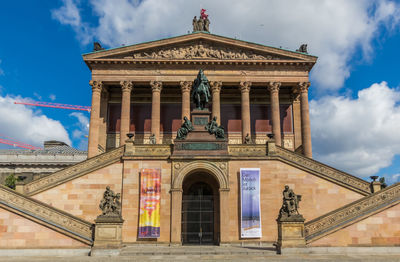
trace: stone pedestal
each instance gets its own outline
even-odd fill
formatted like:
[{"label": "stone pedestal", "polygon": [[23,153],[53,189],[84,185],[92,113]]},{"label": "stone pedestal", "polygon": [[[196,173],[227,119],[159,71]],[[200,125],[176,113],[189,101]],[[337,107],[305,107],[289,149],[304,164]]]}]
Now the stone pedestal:
[{"label": "stone pedestal", "polygon": [[205,130],[204,128],[210,121],[211,112],[207,109],[203,110],[195,109],[191,112],[191,119],[194,129],[200,131],[200,130],[204,131]]},{"label": "stone pedestal", "polygon": [[191,114],[192,123],[194,130],[188,133],[187,137],[184,139],[174,139],[174,146],[173,157],[179,157],[186,156],[184,157],[203,156],[227,156],[228,152],[227,139],[225,138],[221,139],[217,139],[214,134],[210,134],[205,127],[211,120],[211,112],[207,109],[204,110],[194,109]]},{"label": "stone pedestal", "polygon": [[117,216],[99,216],[95,221],[95,231],[94,242],[93,246],[99,248],[120,248],[122,241],[122,225],[124,221],[121,217]]},{"label": "stone pedestal", "polygon": [[277,250],[278,254],[282,253],[283,249],[288,248],[298,248],[305,247],[306,243],[305,241],[304,224],[305,220],[302,215],[293,215],[288,217],[280,217],[277,219],[278,227],[278,233]]}]

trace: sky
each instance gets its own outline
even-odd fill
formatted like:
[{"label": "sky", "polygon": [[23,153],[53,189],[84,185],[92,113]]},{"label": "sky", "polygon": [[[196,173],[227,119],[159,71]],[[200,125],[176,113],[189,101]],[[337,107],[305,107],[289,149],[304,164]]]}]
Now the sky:
[{"label": "sky", "polygon": [[[295,51],[302,43],[307,43],[309,53],[318,56],[318,61],[310,73],[311,86],[309,90],[311,127],[314,159],[365,179],[372,175],[384,176],[389,183],[400,182],[400,88],[399,67],[396,62],[400,60],[400,1],[388,0],[293,0],[149,0],[47,0],[35,1],[3,1],[0,11],[0,132],[0,138],[12,139],[37,146],[42,146],[44,140],[61,140],[77,148],[86,150],[89,112],[33,107],[13,104],[15,100],[52,102],[81,105],[91,105],[90,71],[83,62],[81,54],[93,51],[93,41],[100,41],[104,47],[111,48],[185,34],[191,31],[192,16],[198,15],[201,8],[206,9],[211,22],[210,29],[211,33]],[[10,148],[1,144],[0,148]]]}]

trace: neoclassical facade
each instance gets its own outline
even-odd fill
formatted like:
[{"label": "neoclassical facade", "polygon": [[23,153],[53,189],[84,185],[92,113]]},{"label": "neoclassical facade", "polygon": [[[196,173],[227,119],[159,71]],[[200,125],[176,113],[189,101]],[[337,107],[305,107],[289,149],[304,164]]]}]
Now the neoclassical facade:
[{"label": "neoclassical facade", "polygon": [[[119,248],[123,245],[232,245],[243,245],[273,246],[276,242],[279,248],[398,246],[400,242],[400,183],[383,188],[378,181],[369,182],[321,163],[312,159],[312,150],[308,98],[310,85],[309,74],[318,58],[304,52],[290,51],[201,32],[191,34],[84,54],[83,59],[91,71],[92,105],[89,134],[88,159],[45,177],[17,187],[15,191],[0,186],[0,216],[4,230],[0,230],[0,247],[4,249],[25,248],[73,248],[92,251],[97,248]],[[198,87],[195,80],[202,68],[211,95],[204,109],[196,108],[192,100],[194,90]],[[243,203],[244,192],[255,189],[251,172],[258,174],[257,197],[254,215],[244,214],[250,204]],[[178,130],[184,126],[184,116],[194,127],[180,139],[176,139]],[[285,207],[294,205],[299,219],[289,218],[282,219]],[[208,127],[212,125],[225,133],[217,137]],[[154,212],[157,219],[148,224]],[[259,230],[253,235],[249,234],[256,226]]]},{"label": "neoclassical facade", "polygon": [[255,143],[266,143],[267,134],[273,133],[278,144],[293,151],[300,151],[308,157],[312,156],[308,103],[309,72],[317,60],[316,56],[251,43],[200,32],[193,34],[105,51],[99,51],[84,55],[84,60],[92,72],[92,107],[89,142],[89,157],[100,154],[99,148],[113,148],[124,144],[127,133],[132,132],[139,143],[149,143],[149,138],[153,133],[157,144],[171,144],[184,115],[189,117],[191,108],[190,95],[194,77],[199,69],[203,69],[210,82],[212,97],[209,110],[225,128],[231,144],[242,144],[248,133]]}]

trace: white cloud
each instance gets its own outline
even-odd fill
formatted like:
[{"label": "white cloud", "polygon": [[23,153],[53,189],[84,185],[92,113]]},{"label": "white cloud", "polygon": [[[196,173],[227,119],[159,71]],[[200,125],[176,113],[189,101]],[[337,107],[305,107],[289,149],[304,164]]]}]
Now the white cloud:
[{"label": "white cloud", "polygon": [[400,138],[399,134],[400,126],[400,90],[387,87],[387,82],[376,83],[369,87],[358,92],[358,99],[352,99],[345,97],[332,97],[328,96],[310,102],[310,113],[314,154],[314,158],[328,164],[362,177],[366,177],[376,173],[382,168],[390,166],[395,155],[400,154]]},{"label": "white cloud", "polygon": [[56,95],[55,94],[51,94],[50,93],[49,98],[51,101],[55,101],[56,99]]},{"label": "white cloud", "polygon": [[130,44],[158,39],[164,37],[184,34],[191,30],[191,22],[194,15],[199,15],[200,8],[205,8],[210,16],[212,33],[230,37],[237,37],[244,40],[295,50],[303,43],[307,43],[311,54],[319,56],[319,60],[312,73],[312,80],[324,90],[336,90],[342,87],[345,79],[349,76],[351,70],[349,62],[357,47],[363,48],[364,57],[369,58],[372,54],[371,42],[379,35],[379,26],[384,26],[390,30],[395,29],[400,21],[400,9],[397,3],[387,0],[360,0],[356,1],[340,0],[333,1],[307,0],[292,1],[288,0],[265,1],[259,0],[248,1],[232,0],[202,0],[198,1],[178,0],[145,0],[140,2],[132,0],[91,0],[90,5],[97,20],[98,27],[90,27],[88,23],[81,21],[86,17],[81,17],[78,1],[70,0],[63,0],[63,5],[52,12],[53,17],[65,25],[70,25],[76,31],[78,38],[87,43],[93,39],[98,39],[107,46],[116,47],[122,44]]},{"label": "white cloud", "polygon": [[71,144],[67,131],[60,122],[49,118],[38,111],[36,111],[29,107],[22,105],[15,105],[14,100],[22,100],[22,98],[20,97],[0,96],[0,134],[10,137],[18,141],[38,146],[43,146],[43,142],[47,140],[58,140]]},{"label": "white cloud", "polygon": [[87,150],[87,141],[88,143],[86,136],[88,135],[89,129],[89,119],[87,116],[80,112],[74,112],[70,114],[69,115],[69,116],[77,118],[78,122],[76,125],[78,129],[74,129],[72,133],[73,138],[78,139],[79,143],[78,148],[82,149],[83,150]]},{"label": "white cloud", "polygon": [[58,20],[62,24],[71,26],[77,34],[77,38],[85,44],[89,43],[89,42],[93,35],[89,26],[87,23],[82,22],[80,11],[77,5],[79,1],[73,0],[63,0],[63,5],[58,9],[52,10],[51,15],[52,13],[52,18]]}]

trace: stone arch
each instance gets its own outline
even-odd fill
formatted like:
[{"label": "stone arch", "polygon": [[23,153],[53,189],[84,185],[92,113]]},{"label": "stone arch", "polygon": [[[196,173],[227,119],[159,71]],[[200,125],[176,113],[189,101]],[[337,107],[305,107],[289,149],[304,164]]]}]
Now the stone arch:
[{"label": "stone arch", "polygon": [[208,173],[214,176],[218,182],[220,189],[229,189],[229,185],[227,169],[227,163],[217,163],[206,161],[194,161],[187,164],[180,169],[175,173],[175,177],[173,181],[172,188],[175,189],[182,189],[183,180],[186,176],[195,172],[203,171]]}]

